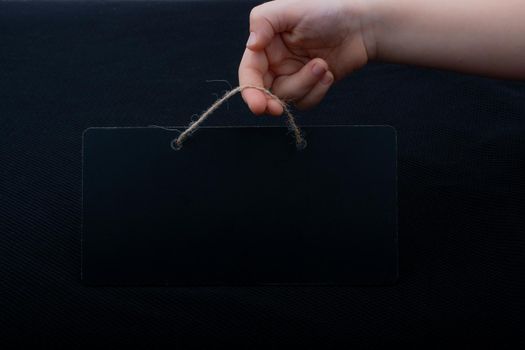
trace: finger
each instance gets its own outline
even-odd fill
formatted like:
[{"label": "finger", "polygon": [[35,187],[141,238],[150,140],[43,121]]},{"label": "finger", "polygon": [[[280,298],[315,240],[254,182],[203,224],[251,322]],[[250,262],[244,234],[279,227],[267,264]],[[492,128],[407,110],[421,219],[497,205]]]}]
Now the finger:
[{"label": "finger", "polygon": [[[267,98],[267,106],[265,112],[265,114],[267,114],[275,116],[279,116],[283,113],[283,109],[280,102],[275,100],[275,98],[268,94],[265,94]],[[272,71],[269,71],[265,74],[264,79],[264,87],[269,90],[273,83],[274,79],[274,75]]]},{"label": "finger", "polygon": [[275,79],[272,89],[273,93],[283,99],[293,101],[299,100],[312,90],[313,88],[324,75],[328,68],[327,62],[320,58],[316,58],[311,60],[297,72],[287,76],[281,76]]},{"label": "finger", "polygon": [[327,71],[321,80],[313,87],[311,91],[306,94],[303,98],[299,100],[294,103],[297,109],[302,110],[310,109],[320,103],[333,83],[334,79],[334,75],[329,71]]},{"label": "finger", "polygon": [[284,111],[282,105],[277,101],[273,98],[271,96],[269,101],[268,99],[268,103],[266,113],[267,114],[274,116],[281,116]]},{"label": "finger", "polygon": [[309,57],[303,57],[295,55],[289,51],[289,49],[283,41],[280,35],[276,35],[265,49],[266,54],[268,61],[269,69],[278,76],[283,75],[289,75],[298,71],[312,59]]},{"label": "finger", "polygon": [[[263,87],[265,74],[268,72],[268,62],[264,51],[260,52],[256,52],[249,49],[246,49],[241,60],[238,71],[239,81],[239,85],[253,85]],[[241,96],[253,114],[259,115],[265,112],[267,107],[267,98],[265,93],[259,90],[251,88],[246,88],[241,91]]]},{"label": "finger", "polygon": [[273,83],[274,79],[275,76],[273,72],[269,70],[263,76],[263,84],[264,88],[269,89],[270,89]]},{"label": "finger", "polygon": [[286,2],[270,1],[255,7],[251,10],[249,18],[250,24],[250,35],[247,43],[247,47],[253,50],[258,51],[264,49],[271,41],[274,35],[291,29],[295,26],[298,21],[298,13],[288,8],[284,8],[284,6],[290,6]]}]

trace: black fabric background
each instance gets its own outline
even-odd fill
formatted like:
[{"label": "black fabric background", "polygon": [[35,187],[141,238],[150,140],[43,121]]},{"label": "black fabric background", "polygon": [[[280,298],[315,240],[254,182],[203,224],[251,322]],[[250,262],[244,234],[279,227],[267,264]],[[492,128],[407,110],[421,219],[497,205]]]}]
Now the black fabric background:
[{"label": "black fabric background", "polygon": [[[248,347],[293,343],[308,346],[315,340],[324,348],[341,340],[368,348],[391,343],[424,344],[428,347],[477,343],[507,345],[523,342],[525,279],[524,187],[525,163],[525,84],[398,65],[372,64],[333,87],[322,103],[310,111],[298,112],[299,124],[391,124],[397,129],[399,145],[399,206],[400,282],[394,287],[359,288],[355,287],[143,288],[88,288],[80,285],[81,132],[91,126],[185,125],[193,115],[206,109],[229,85],[205,79],[226,79],[236,86],[238,66],[248,34],[248,15],[255,2],[0,2],[0,343],[13,342],[54,345],[165,343],[197,346],[210,340],[240,343]],[[209,125],[266,124],[283,123],[279,118],[252,116],[238,95],[210,119]]]}]

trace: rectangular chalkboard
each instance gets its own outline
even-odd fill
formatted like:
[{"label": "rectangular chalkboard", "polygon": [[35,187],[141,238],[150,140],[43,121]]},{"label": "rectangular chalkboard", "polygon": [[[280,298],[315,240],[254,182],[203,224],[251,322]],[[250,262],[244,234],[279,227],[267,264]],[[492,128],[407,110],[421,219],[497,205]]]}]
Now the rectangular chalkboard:
[{"label": "rectangular chalkboard", "polygon": [[314,126],[303,128],[309,146],[299,152],[285,127],[202,127],[177,152],[169,144],[178,135],[177,131],[158,127],[90,128],[83,133],[83,202],[81,275],[83,283],[90,285],[230,285],[297,284],[375,285],[395,282],[398,274],[397,225],[397,151],[395,130],[388,126]]}]

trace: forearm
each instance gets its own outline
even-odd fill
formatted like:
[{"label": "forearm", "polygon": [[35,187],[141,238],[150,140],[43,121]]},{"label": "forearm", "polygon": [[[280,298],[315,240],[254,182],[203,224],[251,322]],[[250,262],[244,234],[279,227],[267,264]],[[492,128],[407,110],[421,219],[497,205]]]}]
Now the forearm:
[{"label": "forearm", "polygon": [[440,1],[424,0],[364,0],[365,13],[363,21],[365,42],[370,59],[395,63],[411,64],[452,70],[501,78],[518,79],[525,79],[525,0],[444,0]]}]

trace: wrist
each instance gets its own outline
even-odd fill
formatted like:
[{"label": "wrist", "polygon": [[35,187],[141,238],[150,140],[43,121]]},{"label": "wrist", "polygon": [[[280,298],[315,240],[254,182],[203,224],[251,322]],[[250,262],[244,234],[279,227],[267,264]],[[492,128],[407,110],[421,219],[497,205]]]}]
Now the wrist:
[{"label": "wrist", "polygon": [[365,47],[369,61],[378,60],[379,58],[379,43],[381,42],[379,37],[382,32],[380,28],[381,25],[384,21],[382,8],[384,7],[384,0],[359,0],[359,15],[362,39],[364,47]]}]

